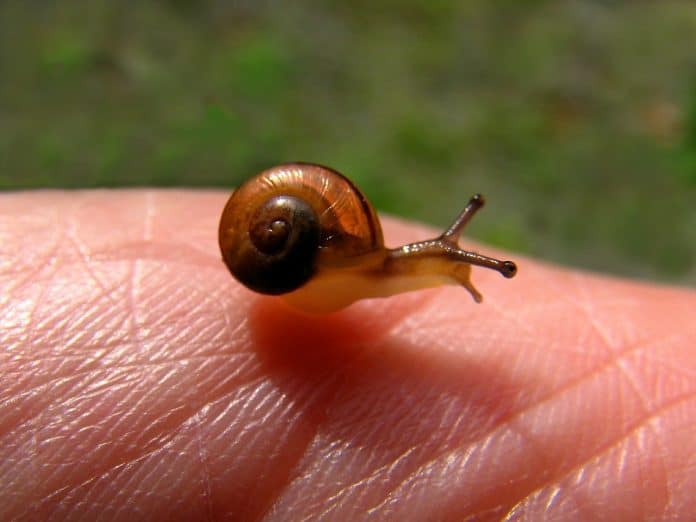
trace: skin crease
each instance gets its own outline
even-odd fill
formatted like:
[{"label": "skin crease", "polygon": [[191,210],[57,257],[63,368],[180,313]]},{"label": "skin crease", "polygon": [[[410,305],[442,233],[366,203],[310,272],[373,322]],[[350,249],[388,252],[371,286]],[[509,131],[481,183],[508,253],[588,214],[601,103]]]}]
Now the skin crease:
[{"label": "skin crease", "polygon": [[[260,297],[236,284],[223,266],[216,243],[217,222],[227,193],[182,191],[19,192],[0,196],[0,520],[363,520],[689,520],[696,510],[696,292],[616,279],[558,268],[488,248],[481,251],[518,261],[519,275],[512,280],[476,267],[471,278],[485,299],[477,306],[463,288],[446,287],[362,302],[330,316],[311,317],[295,314],[276,299]],[[436,231],[384,218],[385,239],[389,247],[433,236]],[[492,203],[478,219],[496,219]]]}]

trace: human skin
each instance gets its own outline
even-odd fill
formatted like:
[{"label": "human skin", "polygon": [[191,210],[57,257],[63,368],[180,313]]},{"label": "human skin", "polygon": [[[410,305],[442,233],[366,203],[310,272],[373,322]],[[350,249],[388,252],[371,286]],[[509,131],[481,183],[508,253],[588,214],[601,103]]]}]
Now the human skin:
[{"label": "human skin", "polygon": [[[478,306],[463,288],[446,287],[361,302],[329,316],[300,316],[275,299],[254,294],[235,282],[222,264],[216,241],[217,224],[227,193],[184,191],[19,192],[0,196],[0,520],[363,520],[690,520],[696,510],[696,291],[621,280],[555,267],[512,254],[500,254],[518,262],[519,274],[512,280],[476,267],[471,278],[485,298]],[[434,236],[430,228],[384,219],[388,247]]]}]

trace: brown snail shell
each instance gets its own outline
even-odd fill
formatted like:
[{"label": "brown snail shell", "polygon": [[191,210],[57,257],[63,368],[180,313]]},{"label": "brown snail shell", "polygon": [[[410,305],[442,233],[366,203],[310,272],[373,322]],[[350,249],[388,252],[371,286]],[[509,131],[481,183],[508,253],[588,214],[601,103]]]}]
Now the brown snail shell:
[{"label": "brown snail shell", "polygon": [[277,166],[262,172],[235,190],[224,209],[219,228],[219,242],[224,261],[230,271],[242,284],[257,292],[276,295],[289,292],[302,286],[315,274],[320,251],[325,262],[341,264],[347,259],[383,248],[382,232],[376,213],[366,198],[353,183],[341,174],[329,168],[312,164],[292,163]]}]

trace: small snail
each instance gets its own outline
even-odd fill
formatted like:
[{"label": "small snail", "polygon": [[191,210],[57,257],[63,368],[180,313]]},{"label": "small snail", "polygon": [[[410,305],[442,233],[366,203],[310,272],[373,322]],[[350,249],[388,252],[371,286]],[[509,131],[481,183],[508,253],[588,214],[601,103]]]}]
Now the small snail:
[{"label": "small snail", "polygon": [[356,186],[340,173],[329,168],[309,163],[288,163],[268,169],[242,184],[230,197],[222,213],[219,228],[219,244],[225,264],[236,279],[250,289],[264,294],[279,295],[290,305],[311,313],[331,312],[362,298],[384,297],[403,292],[446,284],[459,284],[468,290],[477,303],[483,298],[470,281],[471,264],[491,268],[510,279],[517,271],[513,261],[502,261],[458,248],[458,239],[463,229],[484,202],[482,195],[474,195],[450,227],[439,237],[390,249],[384,246],[381,226],[374,209]]}]

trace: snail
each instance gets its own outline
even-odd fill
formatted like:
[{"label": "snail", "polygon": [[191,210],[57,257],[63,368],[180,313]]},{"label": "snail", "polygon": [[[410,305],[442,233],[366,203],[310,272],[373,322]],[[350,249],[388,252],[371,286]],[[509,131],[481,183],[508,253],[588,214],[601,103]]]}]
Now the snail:
[{"label": "snail", "polygon": [[474,195],[449,228],[437,238],[409,244],[393,249],[385,247],[380,222],[374,209],[359,189],[347,178],[331,168],[309,163],[289,163],[273,167],[248,180],[232,193],[222,213],[219,226],[219,243],[224,263],[235,278],[249,289],[264,294],[281,296],[291,306],[310,313],[324,313],[340,309],[362,298],[385,297],[404,292],[447,284],[457,284],[466,288],[477,303],[483,298],[470,281],[471,266],[476,265],[496,270],[508,279],[518,271],[513,261],[503,261],[461,249],[457,243],[462,230],[484,203],[482,195]]}]

